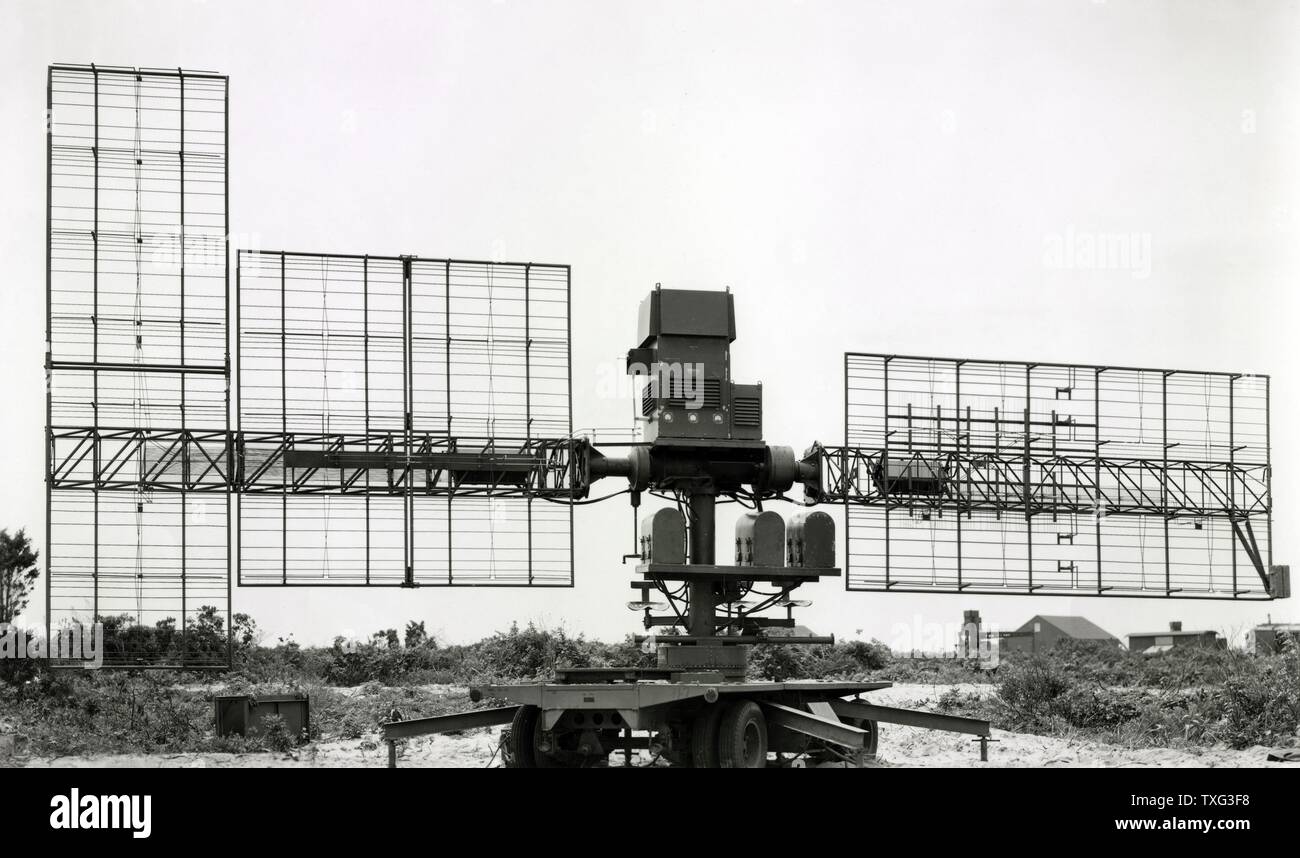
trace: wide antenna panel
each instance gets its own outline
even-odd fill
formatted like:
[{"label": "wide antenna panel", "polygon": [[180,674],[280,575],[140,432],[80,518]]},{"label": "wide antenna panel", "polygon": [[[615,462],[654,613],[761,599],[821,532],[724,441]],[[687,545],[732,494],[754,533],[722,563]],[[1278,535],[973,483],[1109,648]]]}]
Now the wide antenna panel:
[{"label": "wide antenna panel", "polygon": [[1248,599],[1271,599],[1271,511],[1269,445],[1269,380],[1267,376],[1101,366],[947,359],[849,353],[845,360],[846,447],[823,453],[829,497],[844,499],[847,509],[847,589],[872,591]]},{"label": "wide antenna panel", "polygon": [[239,583],[244,586],[567,586],[572,584],[572,517],[568,266],[375,256],[240,251],[237,264],[238,297]]},{"label": "wide antenna panel", "polygon": [[224,76],[188,71],[57,65],[49,68],[47,319],[47,628],[105,625],[105,664],[115,666],[221,668],[229,665],[229,500],[227,301],[227,81]]}]

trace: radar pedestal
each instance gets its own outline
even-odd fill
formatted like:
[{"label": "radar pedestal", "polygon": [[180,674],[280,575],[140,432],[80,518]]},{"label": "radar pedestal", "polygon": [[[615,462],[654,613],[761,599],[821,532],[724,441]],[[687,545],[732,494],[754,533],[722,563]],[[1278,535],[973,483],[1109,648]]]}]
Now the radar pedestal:
[{"label": "radar pedestal", "polygon": [[[743,679],[750,645],[767,640],[797,643],[830,642],[830,638],[795,638],[790,591],[803,582],[841,573],[834,566],[833,530],[818,532],[831,540],[828,564],[821,568],[787,565],[785,525],[777,513],[762,510],[763,499],[781,495],[797,482],[817,483],[817,459],[797,461],[791,448],[768,446],[762,439],[762,387],[732,381],[729,347],[735,336],[733,296],[729,293],[655,289],[641,305],[639,345],[628,352],[628,373],[647,378],[640,402],[650,444],[621,457],[592,456],[590,477],[626,476],[634,493],[650,490],[677,499],[678,510],[662,510],[649,519],[649,533],[642,537],[639,589],[646,630],[666,627],[670,633],[642,638],[656,650],[658,666],[676,679],[710,681]],[[746,504],[755,510],[743,518],[732,565],[717,563],[716,507],[720,494]],[[672,613],[654,614],[655,594],[666,599]],[[786,617],[760,617],[756,614],[777,606],[786,608]],[[681,552],[680,535],[688,533],[688,551]],[[689,562],[662,562],[685,556]]]}]

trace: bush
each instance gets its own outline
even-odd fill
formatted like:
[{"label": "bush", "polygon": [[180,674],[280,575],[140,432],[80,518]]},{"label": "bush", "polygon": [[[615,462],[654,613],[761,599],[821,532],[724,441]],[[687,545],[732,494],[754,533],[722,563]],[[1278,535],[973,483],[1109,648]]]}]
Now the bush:
[{"label": "bush", "polygon": [[258,746],[267,750],[282,753],[291,750],[299,738],[291,734],[282,716],[278,714],[271,714],[262,718],[258,726],[250,730],[250,737]]},{"label": "bush", "polygon": [[1219,723],[1209,727],[1205,732],[1237,749],[1262,744],[1295,744],[1300,726],[1300,658],[1292,652],[1257,664],[1250,670],[1228,678],[1218,696],[1221,705],[1222,717]]},{"label": "bush", "polygon": [[187,690],[176,685],[176,673],[79,672],[61,671],[45,673],[21,688],[5,705],[6,715],[28,739],[30,750],[38,755],[80,753],[171,752],[196,749],[212,726],[211,698],[202,691]]},{"label": "bush", "polygon": [[461,681],[480,682],[500,680],[542,680],[552,678],[556,667],[633,667],[654,665],[656,657],[654,653],[644,654],[630,636],[621,643],[614,645],[588,641],[581,635],[574,637],[567,634],[562,627],[551,631],[530,622],[524,630],[514,623],[506,633],[498,633],[465,649],[460,675]]},{"label": "bush", "polygon": [[888,648],[878,641],[865,642],[857,640],[829,645],[804,646],[775,643],[757,644],[751,650],[748,675],[770,681],[783,681],[789,679],[856,679],[889,666],[891,656]]},{"label": "bush", "polygon": [[[1107,676],[1130,684],[1113,686],[1077,681],[1062,665],[1076,666],[1077,651],[1013,661],[1001,672],[996,719],[1006,729],[1051,733],[1069,727],[1090,731],[1100,739],[1140,745],[1225,744],[1237,749],[1260,745],[1295,745],[1300,727],[1300,657],[1290,654],[1257,657],[1220,650],[1195,649],[1148,658],[1123,655],[1092,666],[1082,675]],[[1146,677],[1151,688],[1134,687],[1137,677]]]},{"label": "bush", "polygon": [[1059,667],[1046,657],[1038,656],[1009,666],[1001,675],[997,698],[1003,706],[1004,720],[1009,729],[1045,730],[1059,717],[1061,709],[1060,698],[1070,689],[1071,684]]},{"label": "bush", "polygon": [[806,654],[797,646],[774,644],[758,644],[751,649],[748,666],[749,677],[767,681],[780,682],[790,679],[806,678],[808,673]]}]

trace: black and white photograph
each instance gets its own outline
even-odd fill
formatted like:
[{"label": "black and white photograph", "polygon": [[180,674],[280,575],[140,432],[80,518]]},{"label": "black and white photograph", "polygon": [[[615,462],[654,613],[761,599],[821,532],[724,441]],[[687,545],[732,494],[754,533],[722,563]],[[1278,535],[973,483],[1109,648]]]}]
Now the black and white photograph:
[{"label": "black and white photograph", "polygon": [[[1299,554],[1300,3],[1217,0],[698,0],[392,0],[0,0],[0,366],[0,764],[39,785],[21,826],[76,844],[158,840],[255,792],[318,809],[344,792],[464,791],[599,816],[600,795],[640,795],[644,815],[681,813],[685,795],[647,778],[722,794],[744,788],[685,774],[635,774],[619,793],[593,788],[601,773],[472,775],[463,769],[867,769],[856,774],[770,773],[792,803],[822,792],[871,797],[878,825],[946,788],[974,819],[1037,817],[1071,789],[1081,835],[1157,829],[1232,839],[1285,831],[1286,769],[1300,769],[1300,620],[1288,562]],[[746,818],[765,806],[749,785]]]}]

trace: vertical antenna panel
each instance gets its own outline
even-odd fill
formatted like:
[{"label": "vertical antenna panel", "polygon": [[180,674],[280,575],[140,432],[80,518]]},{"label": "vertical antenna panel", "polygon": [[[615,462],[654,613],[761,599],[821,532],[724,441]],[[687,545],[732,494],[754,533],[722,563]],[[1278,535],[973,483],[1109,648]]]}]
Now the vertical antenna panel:
[{"label": "vertical antenna panel", "polygon": [[197,72],[55,65],[49,69],[48,187],[47,623],[52,629],[101,620],[106,628],[107,663],[111,665],[221,667],[229,663],[228,430],[226,77]]}]

